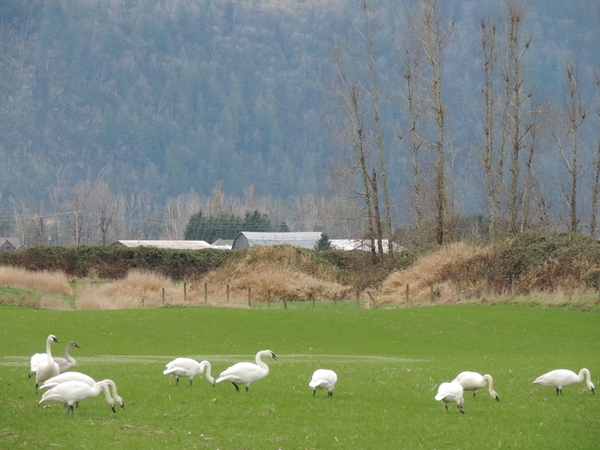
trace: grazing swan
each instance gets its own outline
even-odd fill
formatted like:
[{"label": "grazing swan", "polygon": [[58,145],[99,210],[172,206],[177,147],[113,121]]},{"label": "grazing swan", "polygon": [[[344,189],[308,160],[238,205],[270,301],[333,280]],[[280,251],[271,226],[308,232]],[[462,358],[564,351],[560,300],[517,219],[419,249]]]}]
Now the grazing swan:
[{"label": "grazing swan", "polygon": [[36,368],[36,392],[37,392],[39,384],[43,382],[52,377],[59,375],[60,371],[58,364],[54,360],[51,354],[51,345],[53,342],[60,343],[54,335],[48,335],[46,342],[46,359],[38,364]]},{"label": "grazing swan", "polygon": [[111,396],[108,385],[103,381],[98,382],[91,386],[84,382],[80,381],[69,381],[59,384],[43,394],[42,398],[38,404],[47,401],[54,401],[64,403],[68,407],[67,412],[74,414],[73,405],[89,398],[97,397],[103,389],[105,393],[106,401],[110,405],[113,412],[116,412],[114,407],[115,401]]},{"label": "grazing swan", "polygon": [[166,365],[166,370],[163,371],[163,374],[171,374],[176,375],[176,385],[178,385],[179,379],[181,377],[188,377],[191,386],[195,375],[201,375],[206,368],[206,380],[213,386],[215,385],[215,381],[211,374],[211,366],[209,362],[205,360],[201,361],[200,363],[193,359],[189,358],[177,358]]},{"label": "grazing swan", "polygon": [[337,376],[335,372],[331,370],[325,369],[319,369],[315,371],[309,384],[309,386],[313,388],[313,396],[314,398],[317,389],[328,389],[328,396],[333,396],[333,390],[337,381]]},{"label": "grazing swan", "polygon": [[248,362],[241,362],[234,365],[222,372],[216,382],[227,381],[231,382],[235,387],[238,392],[240,383],[246,386],[246,393],[250,385],[250,384],[263,378],[269,374],[269,367],[261,359],[261,357],[271,357],[275,360],[277,360],[276,354],[269,350],[264,350],[257,353],[255,358],[256,364]]},{"label": "grazing swan", "polygon": [[591,380],[591,375],[588,369],[582,368],[578,375],[571,370],[563,369],[554,370],[542,375],[532,382],[532,383],[556,388],[557,395],[562,395],[562,387],[568,386],[573,384],[580,383],[584,380],[584,374],[586,377],[586,384],[593,394],[595,394],[594,385]]},{"label": "grazing swan", "polygon": [[435,396],[435,400],[442,401],[445,405],[447,411],[448,409],[448,403],[455,402],[460,412],[464,414],[465,412],[462,407],[464,402],[463,393],[463,388],[459,382],[453,381],[443,383],[439,386],[437,395]]},{"label": "grazing swan", "polygon": [[459,374],[453,381],[459,382],[463,388],[464,391],[473,391],[473,396],[475,396],[477,390],[485,388],[487,384],[487,386],[490,394],[496,401],[500,401],[498,394],[494,391],[493,386],[493,381],[492,377],[488,374],[482,375],[476,372],[464,371]]},{"label": "grazing swan", "polygon": [[[60,384],[71,381],[79,381],[87,384],[92,388],[97,382],[91,377],[85,374],[77,372],[66,372],[46,381],[39,389],[53,388]],[[124,401],[118,394],[116,384],[110,379],[101,380],[108,385],[111,390],[110,394],[115,403],[109,403],[112,407],[116,403],[123,409],[125,409]]]},{"label": "grazing swan", "polygon": [[[71,347],[81,348],[78,344],[72,341],[67,344],[65,351],[65,357],[53,357],[54,360],[59,366],[60,373],[63,373],[71,368],[76,366],[76,360],[70,356],[69,352]],[[38,364],[43,361],[47,360],[47,353],[35,353],[31,358],[30,362],[30,366],[29,378],[36,373]]]}]

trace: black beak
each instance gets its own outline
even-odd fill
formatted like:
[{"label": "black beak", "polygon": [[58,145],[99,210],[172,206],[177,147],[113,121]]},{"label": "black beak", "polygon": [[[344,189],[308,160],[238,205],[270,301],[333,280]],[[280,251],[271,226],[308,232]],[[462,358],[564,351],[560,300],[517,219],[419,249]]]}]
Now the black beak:
[{"label": "black beak", "polygon": [[272,352],[272,357],[275,361],[276,360],[278,359],[276,355],[273,353]]}]

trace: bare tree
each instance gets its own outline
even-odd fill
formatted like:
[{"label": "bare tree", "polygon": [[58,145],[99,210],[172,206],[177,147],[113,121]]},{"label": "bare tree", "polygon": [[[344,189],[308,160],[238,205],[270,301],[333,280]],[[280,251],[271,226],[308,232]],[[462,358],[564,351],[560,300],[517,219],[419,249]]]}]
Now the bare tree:
[{"label": "bare tree", "polygon": [[[487,192],[488,222],[488,231],[490,239],[494,240],[496,236],[496,229],[498,220],[496,204],[497,200],[498,190],[497,184],[501,181],[495,175],[494,168],[495,122],[495,95],[494,82],[496,73],[497,51],[497,43],[498,22],[495,18],[491,17],[481,21],[480,25],[481,29],[481,41],[483,57],[483,71],[485,83],[484,92],[484,121],[485,139],[483,157]],[[501,162],[501,157],[497,159]]]},{"label": "bare tree", "polygon": [[436,154],[435,177],[435,191],[434,198],[436,210],[436,239],[439,244],[446,242],[448,209],[446,175],[446,158],[445,123],[446,110],[442,101],[443,59],[445,52],[445,43],[454,24],[450,23],[446,26],[440,26],[438,0],[423,0],[419,5],[419,12],[412,20],[412,26],[411,35],[419,44],[423,52],[422,70],[418,71],[420,79],[424,85],[425,103],[422,109],[425,118],[431,122],[434,129],[433,135],[427,141]]},{"label": "bare tree", "polygon": [[[597,136],[598,139],[596,156],[594,164],[595,168],[594,175],[594,180],[592,188],[592,197],[591,201],[592,205],[590,223],[590,233],[592,237],[596,237],[597,233],[597,226],[598,202],[600,198],[600,131]],[[595,76],[596,96],[596,111],[598,118],[598,123],[600,126],[600,72],[596,72]]]},{"label": "bare tree", "polygon": [[577,210],[578,188],[578,182],[585,171],[581,164],[579,154],[579,129],[583,123],[587,115],[587,110],[581,99],[580,73],[574,62],[570,61],[566,64],[565,70],[567,78],[567,85],[566,90],[568,107],[566,113],[566,139],[563,141],[560,131],[555,131],[554,136],[557,141],[561,159],[566,168],[569,175],[570,187],[562,193],[570,209],[570,217],[569,230],[572,232],[577,232],[579,228],[579,222]]},{"label": "bare tree", "polygon": [[519,193],[518,188],[520,177],[520,152],[525,146],[524,142],[531,129],[532,124],[525,124],[523,120],[524,113],[523,111],[524,103],[531,95],[530,93],[524,94],[524,81],[522,71],[522,65],[524,57],[531,44],[531,38],[526,39],[525,43],[521,43],[520,26],[524,18],[524,11],[520,5],[512,3],[508,6],[509,25],[508,48],[508,65],[505,79],[510,93],[508,98],[510,99],[511,135],[510,185],[508,199],[508,217],[510,233],[514,234],[518,232]]},{"label": "bare tree", "polygon": [[107,183],[98,179],[94,185],[91,193],[95,210],[98,230],[101,237],[102,244],[106,245],[107,236],[109,228],[113,222],[118,208],[114,195],[111,192]]}]

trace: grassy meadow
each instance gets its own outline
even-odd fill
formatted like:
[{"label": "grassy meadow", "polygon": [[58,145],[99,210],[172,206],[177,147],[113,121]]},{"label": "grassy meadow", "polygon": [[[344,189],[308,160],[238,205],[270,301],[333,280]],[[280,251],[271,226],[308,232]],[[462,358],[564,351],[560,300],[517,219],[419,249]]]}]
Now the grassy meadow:
[{"label": "grassy meadow", "polygon": [[[580,311],[512,305],[450,305],[444,306],[392,309],[317,308],[313,309],[235,309],[211,307],[89,311],[39,310],[6,306],[0,308],[0,448],[173,449],[428,449],[596,449],[600,440],[600,395],[593,396],[583,383],[564,388],[562,397],[556,396],[555,389],[531,384],[532,379],[554,368],[590,369],[596,388],[600,391],[600,315]],[[66,343],[74,339],[82,348],[70,351],[79,363],[75,369],[97,379],[114,379],[127,407],[113,414],[102,395],[82,402],[71,417],[62,404],[50,403],[37,407],[41,394],[35,394],[35,380],[27,378],[30,355],[45,351],[45,339],[51,332],[62,342],[51,347],[55,356],[63,354]],[[210,360],[214,377],[237,361],[253,361],[255,352],[270,348],[279,359],[266,361],[271,370],[269,376],[251,386],[249,392],[237,392],[229,382],[212,387],[200,376],[191,387],[184,377],[176,387],[175,378],[161,374],[166,363],[179,356]],[[494,401],[485,390],[465,394],[464,416],[451,404],[448,411],[433,398],[440,383],[451,380],[464,369],[491,374],[501,402]],[[321,390],[314,398],[307,382],[316,368],[334,369],[340,378],[331,399]]]}]

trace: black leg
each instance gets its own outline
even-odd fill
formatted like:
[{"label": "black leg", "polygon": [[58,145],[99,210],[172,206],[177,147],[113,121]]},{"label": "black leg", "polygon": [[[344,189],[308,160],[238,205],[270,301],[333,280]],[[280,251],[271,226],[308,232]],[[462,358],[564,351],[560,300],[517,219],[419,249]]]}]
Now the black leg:
[{"label": "black leg", "polygon": [[239,388],[237,384],[232,382],[232,383],[234,386],[237,392],[238,391],[239,393]]},{"label": "black leg", "polygon": [[247,393],[249,388],[247,385],[245,389],[246,393]]},{"label": "black leg", "polygon": [[179,376],[177,376],[176,379],[176,385],[178,385],[179,380]]}]

